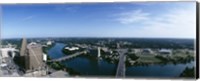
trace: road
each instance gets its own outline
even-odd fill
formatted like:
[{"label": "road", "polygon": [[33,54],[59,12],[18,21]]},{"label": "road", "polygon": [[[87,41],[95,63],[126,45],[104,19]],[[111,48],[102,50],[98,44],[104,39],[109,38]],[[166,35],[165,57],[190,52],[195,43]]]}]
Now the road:
[{"label": "road", "polygon": [[51,60],[48,62],[56,62],[59,61],[57,62],[69,59],[77,56],[85,53],[85,51],[81,51],[83,52],[78,52],[74,54],[69,55],[56,59]]},{"label": "road", "polygon": [[117,78],[121,77],[125,77],[125,69],[126,71],[125,63],[126,57],[125,53],[127,52],[127,49],[119,49],[117,50],[120,56],[119,57],[119,61],[117,69],[116,76]]}]

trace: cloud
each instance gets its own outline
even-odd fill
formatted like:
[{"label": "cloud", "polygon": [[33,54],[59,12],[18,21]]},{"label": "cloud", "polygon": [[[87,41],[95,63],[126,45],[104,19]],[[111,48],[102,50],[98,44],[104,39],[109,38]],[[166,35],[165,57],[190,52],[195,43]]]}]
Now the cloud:
[{"label": "cloud", "polygon": [[149,35],[157,36],[172,37],[189,38],[195,38],[195,34],[196,22],[195,9],[172,9],[167,13],[162,15],[151,19],[151,21],[148,21],[144,22],[145,26],[143,30],[142,31]]},{"label": "cloud", "polygon": [[115,20],[118,21],[123,24],[128,24],[140,22],[144,21],[149,20],[149,17],[147,17],[151,14],[142,12],[142,10],[133,10],[135,11],[126,12],[118,14],[116,15],[120,17]]},{"label": "cloud", "polygon": [[63,11],[72,12],[76,12],[78,8],[79,7],[74,6],[70,6],[62,5],[60,6],[56,6],[55,9],[57,11]]},{"label": "cloud", "polygon": [[27,21],[32,19],[36,16],[30,15],[32,16],[28,16],[22,19],[22,21]]},{"label": "cloud", "polygon": [[[116,19],[119,23],[128,25],[133,26],[134,30],[131,31],[134,33],[130,33],[137,36],[146,37],[161,37],[184,38],[195,38],[196,31],[195,33],[196,25],[196,16],[195,7],[187,7],[183,8],[171,8],[168,10],[162,10],[166,13],[158,14],[153,14],[153,16],[151,15],[152,13],[142,11],[141,9],[139,10],[132,11],[120,13]],[[140,27],[140,29],[136,29],[135,26]],[[140,26],[137,25],[140,24]]]}]

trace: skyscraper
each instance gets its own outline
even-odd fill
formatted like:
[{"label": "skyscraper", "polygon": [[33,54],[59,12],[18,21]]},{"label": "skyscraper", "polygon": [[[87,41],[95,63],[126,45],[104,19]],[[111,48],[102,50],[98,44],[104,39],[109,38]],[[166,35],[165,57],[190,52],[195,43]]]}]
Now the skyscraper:
[{"label": "skyscraper", "polygon": [[20,59],[22,66],[26,72],[31,72],[37,70],[38,70],[42,67],[43,63],[43,56],[42,45],[38,44],[33,42],[27,45],[27,41],[24,37],[22,40],[22,43],[20,51],[20,57],[21,57]]},{"label": "skyscraper", "polygon": [[25,37],[24,39],[23,37],[21,46],[20,50],[20,54],[19,61],[21,61],[17,64],[19,65],[23,68],[25,68],[25,56],[27,52],[27,41]]},{"label": "skyscraper", "polygon": [[27,50],[26,46],[27,48],[27,42],[26,38],[23,38],[22,41],[22,43],[20,51],[20,56],[22,56],[23,57],[26,53],[26,48]]},{"label": "skyscraper", "polygon": [[27,54],[25,56],[25,65],[26,63],[25,68],[27,71],[39,70],[42,66],[43,64],[43,58],[42,45],[34,43],[30,43],[29,45],[28,43],[27,50]]}]

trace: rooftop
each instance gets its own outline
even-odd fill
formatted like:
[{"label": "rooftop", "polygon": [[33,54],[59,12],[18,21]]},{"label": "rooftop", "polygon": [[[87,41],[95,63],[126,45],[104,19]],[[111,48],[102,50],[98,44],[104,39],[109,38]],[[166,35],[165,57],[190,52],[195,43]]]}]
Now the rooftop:
[{"label": "rooftop", "polygon": [[61,71],[57,71],[47,76],[52,77],[65,77],[70,75],[66,72],[64,71],[59,70]]}]

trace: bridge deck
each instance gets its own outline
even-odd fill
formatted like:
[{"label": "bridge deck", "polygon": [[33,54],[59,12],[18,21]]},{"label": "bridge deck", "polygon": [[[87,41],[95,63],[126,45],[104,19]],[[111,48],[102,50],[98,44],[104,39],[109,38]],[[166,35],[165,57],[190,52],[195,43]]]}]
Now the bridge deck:
[{"label": "bridge deck", "polygon": [[85,53],[85,51],[81,51],[83,52],[79,52],[69,55],[56,59],[50,60],[50,62],[53,62],[66,60],[77,56]]},{"label": "bridge deck", "polygon": [[125,59],[126,61],[125,53],[119,52],[120,55],[119,60],[118,67],[117,68],[116,77],[125,77],[125,68],[126,70],[125,65]]}]

